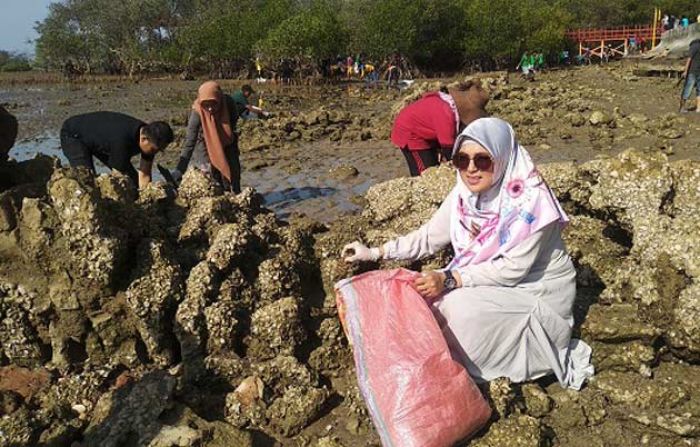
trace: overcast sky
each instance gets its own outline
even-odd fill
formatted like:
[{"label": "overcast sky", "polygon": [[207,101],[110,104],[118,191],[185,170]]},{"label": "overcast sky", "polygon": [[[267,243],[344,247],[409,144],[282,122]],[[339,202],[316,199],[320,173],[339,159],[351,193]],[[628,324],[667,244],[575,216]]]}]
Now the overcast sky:
[{"label": "overcast sky", "polygon": [[36,21],[42,20],[48,15],[48,5],[58,0],[0,0],[0,49],[31,54],[34,54],[34,44],[27,42],[36,38],[36,34],[34,30],[34,25]]}]

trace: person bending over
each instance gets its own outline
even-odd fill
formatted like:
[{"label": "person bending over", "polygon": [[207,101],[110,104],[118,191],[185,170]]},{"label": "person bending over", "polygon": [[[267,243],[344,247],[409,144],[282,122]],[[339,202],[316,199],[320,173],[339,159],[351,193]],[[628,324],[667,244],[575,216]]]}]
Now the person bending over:
[{"label": "person bending over", "polygon": [[452,147],[460,127],[487,115],[485,107],[489,99],[489,93],[482,88],[480,81],[468,81],[451,88],[425,94],[422,98],[404,107],[396,117],[391,133],[391,140],[402,152],[408,165],[411,176],[418,176],[426,169],[450,158]]},{"label": "person bending over", "polygon": [[250,97],[256,93],[250,85],[246,84],[241,87],[241,89],[234,91],[231,95],[231,97],[236,104],[240,118],[247,119],[253,119],[259,117],[267,118],[270,114],[261,108],[254,105],[250,104]]},{"label": "person bending over", "polygon": [[[155,155],[166,148],[173,140],[173,131],[167,123],[159,121],[148,124],[136,118],[121,113],[102,111],[72,116],[64,122],[60,132],[61,148],[71,167],[86,167],[95,174],[93,156],[108,167],[127,175],[140,189],[151,182],[153,162]],[[138,172],[132,164],[131,158],[140,155]]]},{"label": "person bending over", "polygon": [[456,184],[430,221],[415,231],[374,248],[355,242],[344,247],[347,262],[387,259],[398,260],[417,259],[431,255],[451,243],[455,256],[443,270],[423,273],[413,285],[430,304],[455,359],[461,362],[476,381],[486,381],[505,376],[516,382],[531,380],[554,373],[562,386],[577,389],[594,373],[590,362],[591,348],[583,342],[571,338],[574,321],[572,310],[576,293],[576,272],[561,237],[561,232],[568,219],[551,190],[540,176],[527,151],[518,144],[511,126],[499,118],[481,118],[469,124],[456,141],[452,161],[456,169]]},{"label": "person bending over", "polygon": [[18,133],[18,123],[16,118],[3,107],[0,105],[0,161],[5,161],[11,148],[13,147]]},{"label": "person bending over", "polygon": [[191,162],[198,169],[211,174],[216,181],[221,184],[225,190],[232,191],[237,194],[241,192],[241,169],[238,145],[238,137],[235,131],[237,121],[240,113],[234,100],[229,95],[224,95],[218,83],[211,80],[202,84],[198,90],[198,95],[193,104],[188,123],[186,136],[177,167],[172,173],[174,180],[179,181]]}]

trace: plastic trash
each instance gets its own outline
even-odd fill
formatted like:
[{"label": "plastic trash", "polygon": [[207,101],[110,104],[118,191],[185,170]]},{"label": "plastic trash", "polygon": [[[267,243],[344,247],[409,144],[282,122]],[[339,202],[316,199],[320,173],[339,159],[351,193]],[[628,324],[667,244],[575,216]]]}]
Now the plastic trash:
[{"label": "plastic trash", "polygon": [[336,283],[336,299],[340,318],[353,350],[359,387],[384,447],[449,447],[473,434],[490,419],[491,409],[464,367],[452,359],[446,342],[429,306],[412,286],[413,280],[420,274],[403,269],[368,272]]}]

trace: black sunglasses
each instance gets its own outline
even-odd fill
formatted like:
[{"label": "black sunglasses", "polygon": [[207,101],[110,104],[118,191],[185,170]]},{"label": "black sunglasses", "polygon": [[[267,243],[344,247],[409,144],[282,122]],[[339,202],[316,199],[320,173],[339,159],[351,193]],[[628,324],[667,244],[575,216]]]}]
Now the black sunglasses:
[{"label": "black sunglasses", "polygon": [[468,169],[471,161],[473,160],[475,166],[478,170],[483,171],[490,170],[493,164],[493,161],[491,157],[485,154],[477,154],[472,158],[467,154],[461,153],[457,153],[452,160],[453,164],[456,168],[460,170],[464,170]]}]

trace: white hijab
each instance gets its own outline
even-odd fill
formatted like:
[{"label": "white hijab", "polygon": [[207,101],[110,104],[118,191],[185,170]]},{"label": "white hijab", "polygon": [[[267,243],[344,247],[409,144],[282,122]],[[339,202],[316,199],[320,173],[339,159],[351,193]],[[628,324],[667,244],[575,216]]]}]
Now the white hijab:
[{"label": "white hijab", "polygon": [[[458,172],[453,194],[450,234],[455,256],[447,268],[453,268],[483,262],[499,256],[545,226],[555,221],[566,223],[568,219],[551,190],[540,176],[527,151],[518,143],[511,125],[498,118],[488,117],[478,119],[469,124],[458,137],[453,148],[453,158],[465,142],[472,141],[484,147],[491,154],[494,164],[493,183],[488,190],[480,194],[471,192],[462,180]],[[470,229],[474,222],[481,228],[477,236],[472,236]]]}]

